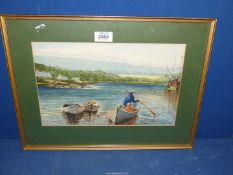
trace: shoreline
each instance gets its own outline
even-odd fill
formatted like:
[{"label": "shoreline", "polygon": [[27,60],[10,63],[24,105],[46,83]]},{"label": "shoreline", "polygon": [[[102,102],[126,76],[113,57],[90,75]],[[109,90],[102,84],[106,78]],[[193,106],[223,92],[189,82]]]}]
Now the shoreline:
[{"label": "shoreline", "polygon": [[81,82],[71,82],[63,81],[51,80],[47,80],[44,82],[37,82],[37,86],[39,87],[40,86],[51,88],[66,88],[68,89],[75,88],[77,89],[90,87],[92,85],[91,83]]},{"label": "shoreline", "polygon": [[84,82],[80,83],[75,83],[59,82],[61,81],[57,82],[58,81],[51,83],[46,83],[38,82],[37,85],[39,87],[56,88],[61,89],[59,88],[70,89],[76,89],[89,88],[98,84],[114,84],[119,85],[117,84],[126,85],[128,84],[129,85],[159,85],[166,86],[166,83],[135,83],[137,82],[133,83],[116,82],[98,82],[92,83],[88,82],[87,84],[87,82],[83,83]]}]

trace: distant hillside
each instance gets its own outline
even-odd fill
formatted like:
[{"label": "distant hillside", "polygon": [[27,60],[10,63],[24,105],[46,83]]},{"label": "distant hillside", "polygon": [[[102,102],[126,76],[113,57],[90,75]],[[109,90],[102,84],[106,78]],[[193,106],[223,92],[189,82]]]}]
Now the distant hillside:
[{"label": "distant hillside", "polygon": [[74,70],[84,70],[84,71],[88,70],[97,71],[98,69],[103,71],[106,72],[116,74],[130,74],[159,75],[163,74],[167,72],[166,67],[148,67],[144,66],[134,65],[129,62],[122,63],[103,61],[97,61],[89,59],[83,59],[79,58],[78,61],[74,59],[70,59],[55,57],[46,57],[38,56],[34,58],[36,62],[41,64],[45,64],[51,66],[57,66],[65,69]]},{"label": "distant hillside", "polygon": [[[72,78],[79,77],[82,82],[92,83],[103,82],[123,83],[144,84],[142,83],[149,84],[155,84],[164,83],[165,81],[163,77],[163,79],[159,79],[153,80],[148,78],[128,77],[124,77],[114,74],[105,72],[100,70],[94,71],[88,71],[78,70],[74,71],[65,69],[57,66],[47,66],[43,64],[41,64],[35,63],[35,69],[38,71],[45,72],[49,72],[51,75],[53,80],[56,80],[59,75],[60,75],[64,76],[68,78],[68,81],[72,81]],[[38,80],[43,81],[43,78],[37,78]]]}]

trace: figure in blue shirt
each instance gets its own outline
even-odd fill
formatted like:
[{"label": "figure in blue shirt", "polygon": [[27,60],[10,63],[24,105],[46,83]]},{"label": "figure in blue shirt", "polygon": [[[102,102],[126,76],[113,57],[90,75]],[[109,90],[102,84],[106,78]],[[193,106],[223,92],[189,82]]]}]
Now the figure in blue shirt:
[{"label": "figure in blue shirt", "polygon": [[135,100],[134,94],[133,96],[134,92],[133,90],[129,91],[131,90],[127,90],[127,94],[124,99],[123,104],[125,107],[128,103],[132,103],[135,104],[135,103],[140,101],[136,99]]}]

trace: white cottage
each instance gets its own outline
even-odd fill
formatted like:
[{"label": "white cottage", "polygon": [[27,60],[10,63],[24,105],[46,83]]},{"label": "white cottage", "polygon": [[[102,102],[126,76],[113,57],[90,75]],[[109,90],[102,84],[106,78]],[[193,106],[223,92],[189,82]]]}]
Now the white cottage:
[{"label": "white cottage", "polygon": [[79,77],[75,77],[71,79],[76,82],[80,82],[80,78]]},{"label": "white cottage", "polygon": [[35,75],[37,76],[35,77],[46,78],[52,78],[52,76],[50,72],[40,71],[36,70]]},{"label": "white cottage", "polygon": [[57,80],[68,80],[68,77],[60,75],[57,77]]}]

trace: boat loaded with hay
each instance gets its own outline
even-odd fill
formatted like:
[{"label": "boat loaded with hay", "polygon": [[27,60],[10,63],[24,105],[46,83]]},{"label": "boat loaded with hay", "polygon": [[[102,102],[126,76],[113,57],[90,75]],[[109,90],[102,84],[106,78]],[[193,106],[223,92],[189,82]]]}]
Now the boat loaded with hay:
[{"label": "boat loaded with hay", "polygon": [[115,121],[115,123],[121,123],[125,121],[129,120],[135,117],[137,117],[138,113],[139,113],[140,109],[139,107],[134,107],[132,112],[128,112],[124,110],[123,106],[121,106],[117,108],[116,116]]}]

